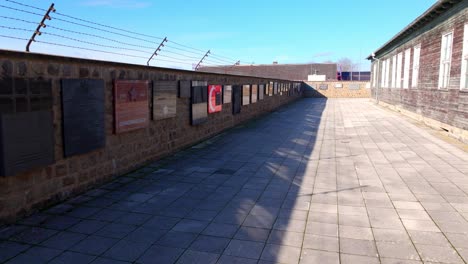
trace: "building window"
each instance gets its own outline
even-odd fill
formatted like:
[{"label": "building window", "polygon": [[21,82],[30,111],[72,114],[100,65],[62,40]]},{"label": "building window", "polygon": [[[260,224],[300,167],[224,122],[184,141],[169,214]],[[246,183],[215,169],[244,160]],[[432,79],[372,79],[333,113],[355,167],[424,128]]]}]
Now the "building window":
[{"label": "building window", "polygon": [[465,24],[464,29],[463,47],[462,60],[461,75],[460,84],[460,88],[463,89],[468,89],[468,24]]},{"label": "building window", "polygon": [[403,81],[403,88],[409,88],[409,79],[410,63],[411,49],[407,49],[406,51],[405,49],[404,60],[404,64]]},{"label": "building window", "polygon": [[382,62],[381,77],[381,87],[383,87],[384,89],[385,85],[385,78],[386,66],[386,62],[384,59]]},{"label": "building window", "polygon": [[447,88],[449,85],[450,73],[451,59],[452,51],[453,33],[451,32],[442,36],[441,51],[440,67],[439,74],[439,88]]},{"label": "building window", "polygon": [[386,66],[385,70],[386,68],[385,77],[385,87],[387,88],[391,87],[389,86],[390,72],[390,59],[387,59],[386,62]]},{"label": "building window", "polygon": [[413,62],[412,76],[411,87],[415,88],[418,86],[419,70],[420,57],[421,45],[418,45],[414,47]]},{"label": "building window", "polygon": [[403,53],[399,53],[397,56],[397,64],[396,81],[396,88],[401,88],[401,75],[402,69],[403,57]]},{"label": "building window", "polygon": [[396,81],[397,65],[397,57],[395,54],[392,59],[392,80],[391,85],[392,87],[396,87]]},{"label": "building window", "polygon": [[373,71],[373,87],[377,87],[377,67],[378,61],[376,61],[374,62]]}]

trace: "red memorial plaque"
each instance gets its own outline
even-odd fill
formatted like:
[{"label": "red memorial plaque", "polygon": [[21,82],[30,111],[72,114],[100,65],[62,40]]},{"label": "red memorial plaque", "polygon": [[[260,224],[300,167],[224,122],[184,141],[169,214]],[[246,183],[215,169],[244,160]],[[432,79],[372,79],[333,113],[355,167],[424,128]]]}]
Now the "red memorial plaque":
[{"label": "red memorial plaque", "polygon": [[115,105],[114,109],[115,113],[115,131],[117,134],[142,128],[147,127],[149,122],[148,92],[149,81],[143,81],[115,80],[114,85],[114,101]]},{"label": "red memorial plaque", "polygon": [[222,109],[222,86],[220,85],[209,85],[208,88],[208,111],[209,113],[213,113],[220,112]]}]

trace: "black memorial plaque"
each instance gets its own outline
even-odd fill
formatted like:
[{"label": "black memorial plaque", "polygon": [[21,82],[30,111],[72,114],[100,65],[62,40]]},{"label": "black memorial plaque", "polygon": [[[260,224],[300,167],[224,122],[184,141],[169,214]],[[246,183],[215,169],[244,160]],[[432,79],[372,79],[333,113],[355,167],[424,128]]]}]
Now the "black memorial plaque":
[{"label": "black memorial plaque", "polygon": [[241,112],[242,98],[242,86],[238,85],[234,85],[232,88],[232,97],[233,115],[238,114]]},{"label": "black memorial plaque", "polygon": [[328,84],[320,84],[319,87],[320,90],[328,90]]},{"label": "black memorial plaque", "polygon": [[62,79],[62,97],[64,154],[67,157],[74,155],[86,153],[105,146],[105,104],[104,81],[96,79]]},{"label": "black memorial plaque", "polygon": [[259,94],[258,92],[259,98],[257,99],[262,100],[264,99],[265,90],[265,86],[264,84],[260,84],[259,87]]},{"label": "black memorial plaque", "polygon": [[179,98],[190,98],[191,94],[191,81],[186,81],[182,80],[180,81],[179,82]]},{"label": "black memorial plaque", "polygon": [[0,176],[10,176],[35,168],[49,165],[54,162],[54,138],[53,117],[51,111],[37,111],[33,112],[27,112],[12,114],[0,114]]},{"label": "black memorial plaque", "polygon": [[242,88],[242,105],[249,105],[250,103],[251,90],[250,85],[243,85]]},{"label": "black memorial plaque", "polygon": [[159,120],[174,117],[176,116],[177,91],[177,81],[154,81],[153,84],[153,116],[154,120]]},{"label": "black memorial plaque", "polygon": [[191,94],[191,125],[198,125],[204,123],[208,120],[208,86],[207,82],[203,81],[192,81]]},{"label": "black memorial plaque", "polygon": [[232,85],[224,85],[223,88],[223,102],[224,104],[231,103],[232,95]]},{"label": "black memorial plaque", "polygon": [[12,113],[36,111],[48,110],[52,110],[52,85],[50,80],[26,78],[2,78],[0,81],[0,113]]}]

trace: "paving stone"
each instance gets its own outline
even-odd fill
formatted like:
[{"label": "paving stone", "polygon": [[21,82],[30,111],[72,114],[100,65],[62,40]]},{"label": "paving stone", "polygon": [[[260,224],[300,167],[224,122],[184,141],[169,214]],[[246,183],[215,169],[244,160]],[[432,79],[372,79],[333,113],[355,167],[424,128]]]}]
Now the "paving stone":
[{"label": "paving stone", "polygon": [[173,231],[169,231],[156,242],[159,245],[166,247],[184,248],[188,248],[192,242],[196,239],[197,235],[197,234],[193,233],[179,232]]},{"label": "paving stone", "polygon": [[86,235],[82,234],[64,231],[59,233],[55,235],[40,244],[43,246],[51,248],[66,250],[70,248],[79,242],[87,237]]},{"label": "paving stone", "polygon": [[222,255],[218,260],[217,264],[257,264],[257,260],[255,259],[251,259],[238,257],[226,255]]},{"label": "paving stone", "polygon": [[215,264],[217,261],[220,255],[212,253],[195,251],[191,250],[188,250],[184,252],[184,253],[179,259],[177,262],[179,264]]},{"label": "paving stone", "polygon": [[16,263],[20,264],[29,263],[39,263],[37,264],[43,263],[47,263],[54,258],[62,253],[62,251],[60,250],[41,247],[35,246],[37,247],[32,247],[26,251],[20,254],[8,261],[8,263]]},{"label": "paving stone", "polygon": [[73,226],[68,229],[68,231],[84,234],[91,234],[95,233],[99,230],[101,229],[108,224],[107,222],[92,220],[82,220],[82,221]]},{"label": "paving stone", "polygon": [[232,239],[227,248],[225,249],[224,254],[234,256],[247,258],[254,259],[259,259],[261,255],[262,251],[264,247],[264,243],[249,241],[236,240]]},{"label": "paving stone", "polygon": [[123,238],[136,229],[136,226],[132,225],[121,224],[115,223],[111,223],[113,224],[108,224],[97,232],[95,234],[100,236],[119,239]]},{"label": "paving stone", "polygon": [[88,255],[80,253],[67,251],[55,258],[50,262],[48,263],[55,264],[82,264],[91,263],[96,257],[97,256]]},{"label": "paving stone", "polygon": [[18,233],[13,236],[10,237],[10,241],[11,240],[23,243],[34,244],[38,244],[52,236],[58,232],[55,230],[48,229],[37,227],[28,227],[19,233]]},{"label": "paving stone", "polygon": [[307,222],[306,230],[305,232],[309,234],[321,235],[326,236],[333,236],[337,237],[338,235],[338,225],[336,224],[332,224],[313,222]]},{"label": "paving stone", "polygon": [[285,246],[301,247],[303,242],[303,238],[304,234],[303,233],[291,232],[279,230],[272,230],[269,237],[268,242],[270,244],[287,245]]},{"label": "paving stone", "polygon": [[339,253],[333,252],[322,251],[310,249],[304,249],[301,254],[300,260],[299,264],[314,264],[318,263],[329,264],[339,264],[340,262],[339,257]]},{"label": "paving stone", "polygon": [[236,239],[242,240],[246,240],[260,242],[266,242],[268,238],[270,233],[270,229],[266,229],[251,227],[247,227],[243,226],[238,229],[238,230],[234,237]]},{"label": "paving stone", "polygon": [[420,258],[414,247],[412,243],[396,242],[376,242],[377,246],[380,256],[384,258],[392,258],[412,260],[420,260]]},{"label": "paving stone", "polygon": [[183,219],[175,225],[172,229],[173,231],[184,232],[198,233],[202,232],[209,223],[210,222],[204,221],[193,220],[187,219]]},{"label": "paving stone", "polygon": [[340,225],[339,228],[339,234],[340,238],[350,238],[355,239],[370,240],[374,240],[373,234],[371,228],[363,227],[350,226]]},{"label": "paving stone", "polygon": [[116,239],[108,238],[97,236],[89,236],[71,248],[70,250],[87,254],[92,255],[99,255],[105,252],[106,251],[116,243],[119,241]]},{"label": "paving stone", "polygon": [[272,244],[267,244],[265,247],[261,256],[262,261],[263,260],[282,263],[298,263],[300,257],[301,249],[300,247],[295,247],[282,245]]},{"label": "paving stone", "polygon": [[421,255],[422,260],[426,262],[454,263],[464,263],[464,262],[453,248],[448,246],[440,247],[442,246],[426,245],[416,244],[416,248]]},{"label": "paving stone", "polygon": [[360,264],[364,263],[369,264],[380,264],[379,258],[375,257],[360,256],[356,255],[345,254],[341,254],[340,256],[341,264]]},{"label": "paving stone", "polygon": [[138,263],[145,264],[151,264],[155,263],[162,264],[172,264],[181,256],[184,251],[184,249],[154,245],[145,252],[137,261]]},{"label": "paving stone", "polygon": [[227,238],[208,236],[200,235],[191,245],[189,249],[195,251],[207,252],[211,253],[222,254],[224,250],[227,246],[230,241],[231,240]]},{"label": "paving stone", "polygon": [[31,247],[28,245],[15,242],[7,241],[1,241],[0,244],[0,262],[2,262],[2,263],[11,258],[22,252],[27,250],[27,249]]},{"label": "paving stone", "polygon": [[302,247],[304,248],[329,251],[335,252],[339,252],[339,242],[338,238],[334,237],[321,236],[309,234],[305,234],[304,237],[303,245]]},{"label": "paving stone", "polygon": [[102,255],[105,257],[118,260],[124,261],[133,262],[145,252],[151,245],[151,243],[136,242],[128,240],[121,240],[114,245],[107,251]]},{"label": "paving stone", "polygon": [[374,241],[365,240],[353,239],[344,238],[340,238],[340,252],[349,254],[362,255],[374,257],[378,256]]},{"label": "paving stone", "polygon": [[143,243],[149,243],[151,244],[155,242],[168,232],[168,230],[150,228],[146,227],[140,227],[135,230],[129,233],[125,238],[126,240]]},{"label": "paving stone", "polygon": [[201,233],[205,235],[216,236],[223,237],[232,238],[237,231],[239,227],[240,226],[235,225],[218,223],[210,223]]},{"label": "paving stone", "polygon": [[81,219],[67,216],[52,216],[54,217],[50,217],[41,225],[44,227],[50,229],[60,230],[64,230],[76,224],[81,221]]}]

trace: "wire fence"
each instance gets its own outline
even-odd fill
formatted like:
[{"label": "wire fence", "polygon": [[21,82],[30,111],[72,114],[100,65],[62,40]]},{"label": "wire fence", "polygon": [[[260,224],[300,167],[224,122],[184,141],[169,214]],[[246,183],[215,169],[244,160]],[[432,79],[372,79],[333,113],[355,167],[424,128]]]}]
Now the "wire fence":
[{"label": "wire fence", "polygon": [[[1,31],[0,38],[9,39],[14,42],[15,49],[18,49],[32,40],[32,48],[42,52],[60,55],[67,55],[89,58],[141,64],[181,68],[187,69],[199,64],[203,67],[229,66],[224,71],[234,71],[235,66],[244,62],[212,51],[205,50],[164,37],[154,36],[99,23],[48,9],[12,0],[0,0],[0,10],[7,11],[0,14],[0,27]],[[38,27],[42,18],[44,23]]]}]

